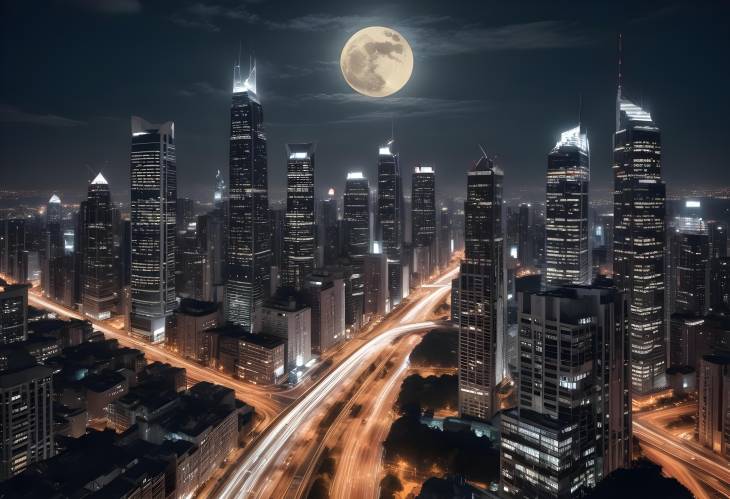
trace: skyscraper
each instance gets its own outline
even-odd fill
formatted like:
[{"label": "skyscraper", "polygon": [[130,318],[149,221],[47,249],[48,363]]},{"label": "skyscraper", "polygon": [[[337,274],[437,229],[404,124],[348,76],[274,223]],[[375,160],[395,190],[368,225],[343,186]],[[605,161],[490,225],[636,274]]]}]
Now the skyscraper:
[{"label": "skyscraper", "polygon": [[532,220],[531,213],[532,209],[530,203],[522,203],[519,205],[518,216],[517,238],[518,252],[518,258],[522,266],[532,266],[534,262],[534,255],[532,242],[533,238],[531,232],[531,226]]},{"label": "skyscraper", "polygon": [[435,182],[435,173],[433,167],[421,165],[415,167],[412,177],[412,190],[411,194],[412,204],[412,242],[414,246],[418,246],[429,247],[435,238],[436,230]]},{"label": "skyscraper", "polygon": [[316,224],[318,248],[318,256],[319,266],[323,266],[335,262],[340,255],[339,234],[339,226],[337,216],[338,207],[334,188],[330,188],[325,199],[319,201],[317,209],[317,224]]},{"label": "skyscraper", "polygon": [[27,270],[28,264],[28,255],[26,249],[26,221],[22,219],[8,219],[0,221],[0,271],[8,276],[16,282],[24,282],[28,280]]},{"label": "skyscraper", "polygon": [[378,167],[378,188],[377,197],[378,201],[376,225],[377,234],[375,239],[382,242],[383,253],[387,255],[388,265],[388,284],[391,307],[398,305],[403,298],[403,284],[401,260],[402,256],[403,234],[403,200],[401,175],[399,166],[398,155],[393,149],[393,139],[379,148]]},{"label": "skyscraper", "polygon": [[84,314],[94,319],[102,320],[110,317],[117,298],[117,291],[115,287],[114,257],[112,221],[112,207],[110,191],[106,180],[100,172],[89,185],[87,199],[84,205],[86,211],[85,220],[84,240],[79,243],[84,245],[82,300]]},{"label": "skyscraper", "polygon": [[466,218],[465,237],[465,255],[460,267],[460,277],[454,282],[458,287],[459,364],[459,409],[462,416],[488,421],[498,409],[496,403],[495,386],[502,376],[501,355],[500,351],[504,324],[504,278],[502,206],[503,171],[484,155],[467,174],[467,198],[464,209]]},{"label": "skyscraper", "polygon": [[370,193],[368,180],[363,176],[362,172],[348,172],[347,177],[344,198],[343,215],[342,223],[344,252],[350,260],[352,271],[350,278],[351,287],[349,306],[346,311],[346,322],[348,326],[354,325],[357,329],[362,322],[362,318],[365,308],[365,294],[364,257],[369,253],[370,243]]},{"label": "skyscraper", "polygon": [[63,268],[62,261],[64,253],[64,244],[61,224],[62,218],[62,210],[61,199],[54,193],[47,203],[46,217],[45,240],[42,262],[41,279],[41,286],[45,296],[55,300],[61,300],[63,293]]},{"label": "skyscraper", "polygon": [[436,262],[436,224],[435,181],[435,172],[432,166],[419,165],[415,167],[412,177],[411,204],[411,222],[413,253],[413,267],[412,272],[417,275],[421,281],[425,279],[431,274]]},{"label": "skyscraper", "polygon": [[231,123],[229,167],[229,215],[227,253],[227,279],[225,312],[227,320],[252,330],[256,311],[268,295],[270,286],[271,246],[269,224],[267,157],[266,138],[263,126],[263,111],[256,92],[256,69],[255,62],[248,76],[244,81],[239,64],[234,67],[233,93],[230,118]]},{"label": "skyscraper", "polygon": [[369,252],[370,242],[370,232],[369,221],[370,215],[369,194],[369,183],[362,173],[363,172],[348,172],[347,177],[344,198],[343,219],[345,232],[344,237],[347,255],[354,260],[360,259]]},{"label": "skyscraper", "polygon": [[175,149],[174,123],[168,122],[160,125],[150,124],[141,118],[134,116],[131,121],[132,136],[131,153],[131,238],[132,249],[131,270],[131,304],[130,325],[132,333],[154,343],[164,341],[166,317],[171,314],[175,306],[175,256],[177,177]]},{"label": "skyscraper", "polygon": [[545,241],[546,255],[546,281],[548,285],[555,286],[571,284],[586,284],[590,282],[591,271],[588,229],[589,148],[587,136],[579,124],[578,126],[562,133],[560,139],[548,156],[546,199]]},{"label": "skyscraper", "polygon": [[315,145],[310,143],[287,144],[287,205],[285,217],[284,248],[284,267],[282,273],[283,286],[301,289],[305,279],[315,268],[315,235],[314,212],[314,185]]},{"label": "skyscraper", "polygon": [[225,181],[220,171],[221,170],[217,170],[216,177],[216,183],[213,200],[214,204],[214,208],[220,208],[225,200],[226,194],[226,188]]},{"label": "skyscraper", "polygon": [[665,243],[665,187],[661,177],[661,155],[660,132],[648,112],[625,98],[619,83],[616,105],[616,131],[614,135],[614,237],[613,260],[614,279],[619,289],[626,291],[630,306],[630,334],[632,341],[632,388],[636,394],[645,394],[665,386],[666,354],[664,301],[665,285],[664,247]]},{"label": "skyscraper", "polygon": [[23,341],[27,339],[27,318],[28,294],[29,284],[9,284],[0,278],[0,345]]},{"label": "skyscraper", "polygon": [[568,498],[575,497],[593,487],[606,475],[619,467],[630,467],[632,439],[629,354],[630,346],[627,332],[627,305],[623,294],[606,281],[593,286],[571,286],[551,289],[545,292],[519,292],[518,297],[519,361],[519,393],[518,408],[502,413],[501,464],[502,490],[510,497]]}]

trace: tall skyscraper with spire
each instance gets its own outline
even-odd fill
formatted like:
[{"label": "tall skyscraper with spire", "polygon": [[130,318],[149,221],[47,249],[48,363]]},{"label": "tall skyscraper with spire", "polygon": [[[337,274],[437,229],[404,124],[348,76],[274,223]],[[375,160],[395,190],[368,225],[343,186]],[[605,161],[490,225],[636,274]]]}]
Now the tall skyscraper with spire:
[{"label": "tall skyscraper with spire", "polygon": [[263,126],[263,111],[257,95],[256,78],[256,66],[254,61],[247,79],[242,78],[240,62],[234,68],[233,94],[230,114],[229,199],[229,213],[227,255],[227,273],[225,311],[227,320],[252,330],[255,318],[255,312],[261,305],[268,294],[270,286],[271,246],[269,227],[267,144]]},{"label": "tall skyscraper with spire", "polygon": [[176,305],[175,280],[175,256],[177,181],[174,123],[168,122],[158,125],[149,123],[134,115],[131,120],[132,139],[130,160],[131,166],[131,245],[132,249],[130,286],[131,296],[130,328],[132,333],[154,343],[165,341],[166,318],[171,315]]},{"label": "tall skyscraper with spire", "polygon": [[498,411],[495,388],[502,376],[502,359],[501,348],[504,325],[504,301],[505,286],[504,275],[502,203],[503,172],[484,154],[467,175],[467,199],[465,203],[465,254],[460,267],[460,276],[453,281],[458,301],[456,321],[459,327],[459,409],[462,416],[487,421]]},{"label": "tall skyscraper with spire", "polygon": [[376,225],[377,234],[376,238],[382,245],[382,252],[387,255],[388,269],[388,284],[391,308],[398,305],[403,298],[403,280],[401,263],[403,239],[403,205],[402,182],[398,159],[398,155],[394,150],[394,143],[392,139],[387,144],[379,148],[378,165],[378,186],[377,199],[378,203]]},{"label": "tall skyscraper with spire", "polygon": [[284,252],[285,258],[281,284],[298,290],[302,288],[306,277],[315,269],[314,179],[315,157],[315,145],[311,143],[287,144],[287,191],[284,239]]},{"label": "tall skyscraper with spire", "polygon": [[580,125],[562,133],[559,141],[548,155],[545,228],[546,238],[546,281],[549,286],[560,286],[572,284],[589,284],[591,276],[588,217],[589,167],[589,145],[587,135]]},{"label": "tall skyscraper with spire", "polygon": [[626,291],[630,309],[629,317],[632,361],[632,391],[637,394],[646,394],[665,386],[666,355],[664,299],[665,289],[665,187],[661,175],[661,135],[649,112],[627,99],[623,94],[621,72],[621,59],[619,55],[619,74],[616,104],[616,131],[614,135],[613,173],[614,177],[614,239],[613,258],[614,280],[619,289]]},{"label": "tall skyscraper with spire", "polygon": [[115,287],[114,256],[111,197],[108,183],[100,172],[89,185],[87,199],[83,206],[85,210],[84,220],[85,226],[83,233],[85,239],[79,242],[83,245],[84,260],[83,265],[83,279],[82,292],[83,314],[97,320],[102,320],[110,317],[117,298]]}]

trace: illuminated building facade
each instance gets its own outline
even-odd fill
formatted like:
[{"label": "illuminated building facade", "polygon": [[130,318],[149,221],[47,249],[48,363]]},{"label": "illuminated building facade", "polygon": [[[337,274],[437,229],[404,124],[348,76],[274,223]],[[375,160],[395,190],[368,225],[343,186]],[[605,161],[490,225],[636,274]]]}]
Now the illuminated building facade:
[{"label": "illuminated building facade", "polygon": [[393,140],[379,148],[378,165],[378,178],[376,232],[376,240],[381,241],[383,253],[387,256],[388,266],[388,287],[391,307],[398,305],[403,298],[402,256],[403,234],[403,199],[401,174],[399,166],[398,155],[393,149]]},{"label": "illuminated building facade", "polygon": [[263,111],[257,95],[255,63],[247,79],[242,79],[240,63],[234,67],[233,93],[230,118],[229,169],[229,210],[227,252],[227,273],[225,311],[226,319],[251,331],[255,318],[255,310],[260,307],[270,290],[271,244],[269,221],[267,159],[267,141],[263,125]]},{"label": "illuminated building facade", "polygon": [[562,133],[560,140],[548,155],[545,228],[546,238],[546,281],[549,286],[558,286],[570,284],[586,284],[590,282],[591,273],[588,220],[589,162],[589,145],[586,133],[579,126]]},{"label": "illuminated building facade", "polygon": [[485,154],[467,175],[467,199],[465,203],[465,255],[460,267],[460,276],[453,283],[457,287],[458,311],[456,321],[459,327],[459,408],[461,416],[487,421],[497,412],[495,388],[502,372],[500,348],[504,325],[504,278],[502,204],[503,173]]},{"label": "illuminated building facade", "polygon": [[636,394],[647,394],[665,386],[666,357],[665,322],[665,186],[661,177],[661,153],[660,132],[648,112],[623,97],[619,85],[616,114],[616,131],[614,137],[614,221],[613,268],[616,285],[626,292],[630,305],[630,334],[632,342],[632,388]]},{"label": "illuminated building facade", "polygon": [[27,322],[28,290],[30,286],[27,284],[7,284],[4,280],[0,279],[0,345],[24,341],[27,337]]},{"label": "illuminated building facade", "polygon": [[436,216],[435,193],[435,172],[433,167],[429,166],[415,166],[412,178],[412,189],[411,193],[412,205],[412,242],[414,246],[430,247],[436,235]]},{"label": "illuminated building facade", "polygon": [[283,244],[284,248],[284,266],[282,270],[282,286],[301,289],[306,278],[315,268],[315,238],[314,183],[315,147],[312,143],[287,144],[287,205],[285,217],[285,227]]},{"label": "illuminated building facade", "polygon": [[726,458],[730,458],[730,358],[726,355],[706,355],[700,360],[698,372],[698,439],[700,443]]},{"label": "illuminated building facade", "polygon": [[87,199],[83,206],[86,212],[84,219],[85,227],[83,233],[84,239],[79,243],[83,245],[84,260],[83,265],[83,281],[82,292],[83,314],[97,320],[103,320],[111,317],[112,310],[116,304],[117,296],[114,262],[114,257],[111,196],[108,183],[100,172],[89,185]]},{"label": "illuminated building facade", "polygon": [[175,309],[175,253],[177,182],[174,123],[169,122],[159,125],[151,124],[136,116],[131,119],[132,140],[131,145],[131,278],[131,304],[130,325],[132,333],[154,343],[162,342],[165,338],[166,319]]},{"label": "illuminated building facade", "polygon": [[545,292],[519,292],[518,297],[519,363],[519,391],[518,408],[502,413],[501,451],[500,455],[502,490],[508,497],[577,497],[596,485],[604,477],[616,469],[630,466],[632,438],[630,375],[630,343],[627,331],[628,308],[624,294],[616,289],[610,280],[591,286],[571,286],[551,289]]}]

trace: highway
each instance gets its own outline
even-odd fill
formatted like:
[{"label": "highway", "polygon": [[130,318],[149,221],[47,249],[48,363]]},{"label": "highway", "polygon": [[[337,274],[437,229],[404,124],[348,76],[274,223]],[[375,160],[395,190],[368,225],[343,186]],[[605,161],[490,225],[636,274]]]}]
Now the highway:
[{"label": "highway", "polygon": [[647,456],[662,467],[667,474],[673,476],[692,492],[697,498],[730,497],[730,462],[691,439],[682,437],[684,431],[679,429],[674,432],[665,428],[667,422],[696,412],[696,404],[685,404],[677,406],[634,414],[633,432],[640,442]]},{"label": "highway", "polygon": [[[264,433],[252,446],[244,458],[237,463],[214,496],[223,498],[282,497],[281,492],[294,497],[301,493],[301,484],[307,484],[313,469],[309,451],[316,445],[317,449],[322,448],[321,442],[314,441],[318,424],[327,414],[327,410],[339,398],[347,394],[353,383],[371,364],[379,359],[378,365],[382,365],[382,356],[392,357],[404,342],[396,340],[405,335],[424,332],[439,326],[438,322],[421,319],[430,315],[434,307],[449,294],[451,280],[459,270],[453,269],[427,287],[422,287],[404,314],[386,320],[378,329],[379,333],[360,343],[353,352],[288,408]],[[304,466],[305,477],[296,472]],[[384,399],[379,405],[390,408]],[[325,435],[334,435],[332,430]]]}]

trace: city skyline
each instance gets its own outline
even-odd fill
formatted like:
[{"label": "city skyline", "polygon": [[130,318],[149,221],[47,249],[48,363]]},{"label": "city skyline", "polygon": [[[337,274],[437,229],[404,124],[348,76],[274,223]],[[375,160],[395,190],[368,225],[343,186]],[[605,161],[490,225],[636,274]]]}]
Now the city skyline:
[{"label": "city skyline", "polygon": [[[35,94],[39,115],[0,101],[3,178],[0,200],[0,497],[65,497],[402,499],[440,497],[572,499],[654,495],[675,499],[730,497],[730,186],[718,181],[712,157],[727,158],[726,124],[716,117],[695,121],[717,92],[684,73],[658,81],[669,55],[687,47],[663,30],[682,21],[695,47],[718,36],[689,22],[709,13],[702,7],[614,4],[493,6],[382,6],[376,17],[343,5],[292,4],[287,10],[256,0],[59,0],[34,18],[15,5],[9,8],[18,24],[44,24],[49,13],[92,22],[48,45],[51,54],[70,40],[83,41],[68,51],[68,72],[95,50],[127,40],[127,48],[78,73],[82,81],[69,90],[66,71]],[[117,131],[81,116],[86,110],[122,109],[129,104],[125,131],[125,176],[116,170],[116,159],[89,166],[81,182],[63,168],[83,155],[116,158]],[[104,105],[88,84],[104,74],[111,58],[121,76],[103,88]],[[12,27],[7,62],[17,64],[36,44],[23,44]],[[0,87],[21,103],[38,81],[19,89],[15,72]],[[688,159],[708,166],[690,168],[695,189],[667,166]],[[228,65],[227,85],[189,77]],[[245,28],[232,64],[224,63],[234,26]],[[333,41],[340,50],[339,65],[319,56]],[[176,51],[170,48],[169,29],[186,33]],[[13,191],[14,178],[32,178],[33,189]],[[44,174],[31,165],[44,155],[51,158]],[[86,187],[78,202],[65,184]],[[76,101],[78,116],[58,111]],[[730,98],[711,106],[720,117]],[[38,36],[52,40],[54,26]],[[51,145],[63,135],[64,151]]]},{"label": "city skyline", "polygon": [[[483,142],[490,153],[498,154],[505,171],[526,172],[526,186],[506,178],[506,197],[523,187],[537,189],[544,152],[552,146],[550,138],[571,126],[577,118],[579,95],[583,96],[583,120],[593,141],[592,182],[596,191],[610,188],[610,117],[613,111],[607,99],[615,89],[616,34],[621,29],[625,39],[625,77],[631,98],[648,108],[662,125],[667,141],[665,176],[669,183],[695,182],[688,168],[701,168],[708,182],[721,180],[728,147],[722,139],[729,125],[715,117],[730,113],[720,89],[727,86],[728,72],[690,54],[715,54],[726,40],[714,29],[698,29],[704,23],[711,28],[721,17],[710,13],[705,5],[691,8],[676,3],[662,8],[640,6],[612,9],[596,5],[577,13],[578,30],[566,15],[537,5],[529,18],[510,7],[484,5],[490,21],[463,32],[464,37],[484,36],[486,41],[469,49],[461,38],[443,48],[434,47],[429,35],[447,36],[466,23],[466,12],[427,5],[423,19],[413,18],[406,6],[387,8],[379,19],[351,7],[314,6],[310,27],[305,12],[296,7],[285,18],[265,3],[240,8],[213,2],[196,19],[189,4],[154,7],[145,2],[130,1],[131,12],[112,12],[73,3],[51,7],[34,22],[56,42],[52,46],[24,38],[14,25],[6,25],[3,45],[22,47],[17,53],[4,52],[1,118],[3,161],[19,171],[40,172],[50,160],[57,168],[37,178],[47,179],[50,187],[82,195],[89,169],[103,172],[114,190],[127,184],[128,135],[125,130],[130,114],[139,114],[155,121],[174,120],[178,126],[181,194],[206,200],[206,184],[214,185],[216,169],[227,175],[227,146],[220,133],[225,133],[231,68],[242,50],[243,66],[254,53],[259,63],[259,86],[269,125],[271,199],[284,199],[285,143],[318,140],[318,194],[331,185],[342,188],[346,170],[359,169],[373,179],[372,150],[390,130],[393,117],[408,187],[411,167],[420,161],[430,161],[441,171],[467,172],[474,143]],[[336,67],[336,49],[360,24],[371,21],[399,28],[412,42],[417,56],[412,83],[394,97],[374,103],[350,94]],[[178,54],[171,58],[157,58],[162,65],[159,83],[141,95],[137,85],[128,85],[128,75],[152,71],[145,61],[130,57],[138,49],[110,38],[101,45],[121,56],[113,61],[97,56],[98,45],[54,31],[57,17],[71,25],[90,21],[117,34],[125,34],[143,15],[147,20],[138,37],[161,42],[157,50]],[[523,83],[506,89],[505,81],[530,81],[531,72],[561,72],[564,64],[585,76],[582,83],[547,78],[538,90]],[[445,146],[419,145],[419,137],[441,133],[417,114],[441,115],[448,123]],[[41,88],[20,84],[40,72],[53,75],[55,94],[67,96],[61,101],[49,95],[33,100]],[[297,48],[283,42],[263,46],[263,36],[276,36],[289,26],[303,37]],[[474,79],[474,62],[499,70],[488,86],[466,83]],[[697,36],[688,37],[688,48],[677,46],[669,28],[679,19]],[[83,71],[83,60],[96,60],[95,76],[76,82],[73,75]],[[12,173],[5,179],[6,188],[29,188],[28,178]],[[449,196],[464,196],[463,186],[449,178],[440,187]],[[46,147],[28,152],[27,141],[41,132]],[[689,97],[682,89],[694,84],[700,105],[687,105]],[[681,125],[686,120],[708,124],[704,132]],[[663,74],[672,72],[678,84],[663,86]],[[23,15],[24,5],[5,6],[11,15]],[[123,191],[113,190],[113,198],[121,202],[129,200]],[[482,116],[494,117],[483,128],[474,126]],[[79,49],[78,57],[61,57],[71,49]],[[176,61],[188,50],[184,68]],[[652,38],[645,34],[647,25],[652,25]],[[109,93],[117,97],[112,101],[101,97]],[[695,159],[697,149],[702,151],[702,161]],[[158,40],[163,32],[170,41]]]}]

